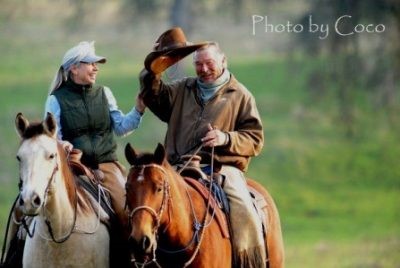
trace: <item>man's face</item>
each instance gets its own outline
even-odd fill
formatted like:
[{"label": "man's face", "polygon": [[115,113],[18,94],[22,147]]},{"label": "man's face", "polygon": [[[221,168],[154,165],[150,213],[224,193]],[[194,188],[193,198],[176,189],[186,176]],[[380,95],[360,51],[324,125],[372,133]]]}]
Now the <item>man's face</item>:
[{"label": "man's face", "polygon": [[194,64],[197,76],[203,83],[211,83],[215,81],[223,72],[224,68],[224,57],[216,52],[214,48],[211,47],[203,50],[197,51],[194,57]]}]

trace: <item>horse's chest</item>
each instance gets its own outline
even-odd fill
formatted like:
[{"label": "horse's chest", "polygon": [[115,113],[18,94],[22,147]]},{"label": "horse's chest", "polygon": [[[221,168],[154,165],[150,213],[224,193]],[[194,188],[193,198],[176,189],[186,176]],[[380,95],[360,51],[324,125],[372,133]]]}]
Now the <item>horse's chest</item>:
[{"label": "horse's chest", "polygon": [[109,254],[108,243],[101,243],[95,235],[73,234],[66,242],[59,244],[50,241],[46,241],[38,235],[35,235],[32,239],[27,238],[25,246],[23,259],[24,267],[40,268],[45,267],[86,267],[108,267],[108,258]]}]

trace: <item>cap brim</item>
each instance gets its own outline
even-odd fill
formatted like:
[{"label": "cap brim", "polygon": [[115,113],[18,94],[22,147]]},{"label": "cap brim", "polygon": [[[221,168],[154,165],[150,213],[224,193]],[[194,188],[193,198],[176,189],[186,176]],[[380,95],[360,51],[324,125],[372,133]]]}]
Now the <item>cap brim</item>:
[{"label": "cap brim", "polygon": [[106,58],[101,56],[93,55],[87,55],[89,56],[85,56],[81,61],[81,62],[90,63],[106,63]]},{"label": "cap brim", "polygon": [[144,63],[146,70],[150,70],[154,73],[161,73],[165,70],[196,50],[205,45],[210,44],[207,42],[203,42],[205,43],[200,43],[183,47],[168,50],[160,51],[154,51],[148,54],[145,59]]}]

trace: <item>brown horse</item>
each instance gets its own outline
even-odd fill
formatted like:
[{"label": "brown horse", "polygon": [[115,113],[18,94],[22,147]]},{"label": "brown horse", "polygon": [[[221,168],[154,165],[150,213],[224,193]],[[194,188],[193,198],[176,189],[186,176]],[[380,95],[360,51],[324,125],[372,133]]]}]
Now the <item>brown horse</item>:
[{"label": "brown horse", "polygon": [[[186,183],[183,177],[176,172],[166,159],[164,148],[160,143],[153,154],[138,154],[128,143],[125,150],[126,159],[132,165],[126,183],[127,197],[127,207],[129,215],[131,231],[130,236],[130,241],[134,256],[133,261],[145,265],[154,264],[163,267],[232,267],[231,241],[224,235],[207,203],[199,192]],[[249,185],[258,190],[264,197],[267,203],[265,213],[268,217],[268,231],[265,239],[268,251],[268,260],[267,267],[283,267],[283,242],[278,212],[273,200],[266,190],[254,181],[249,181]]]}]

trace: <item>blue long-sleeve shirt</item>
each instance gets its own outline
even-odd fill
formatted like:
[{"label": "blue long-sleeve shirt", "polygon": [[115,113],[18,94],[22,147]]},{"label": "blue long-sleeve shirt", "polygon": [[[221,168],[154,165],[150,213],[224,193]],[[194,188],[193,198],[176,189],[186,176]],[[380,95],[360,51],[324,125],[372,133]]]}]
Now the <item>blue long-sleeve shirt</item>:
[{"label": "blue long-sleeve shirt", "polygon": [[[133,132],[133,130],[137,129],[139,126],[142,118],[142,114],[137,111],[134,106],[126,115],[119,109],[116,100],[112,92],[108,87],[104,87],[105,94],[108,101],[112,124],[113,132],[118,136],[126,136]],[[46,101],[45,108],[45,117],[48,111],[53,114],[56,120],[57,124],[57,135],[58,139],[62,140],[62,127],[60,121],[61,109],[59,103],[54,95],[49,95]]]}]

